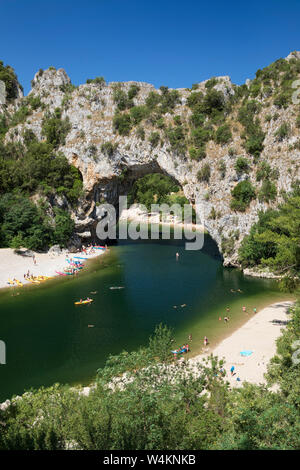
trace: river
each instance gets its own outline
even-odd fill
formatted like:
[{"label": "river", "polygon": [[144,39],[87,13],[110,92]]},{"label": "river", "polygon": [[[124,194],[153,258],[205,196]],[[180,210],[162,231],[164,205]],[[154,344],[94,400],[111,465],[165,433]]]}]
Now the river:
[{"label": "river", "polygon": [[[275,281],[244,277],[240,270],[224,268],[216,246],[210,237],[206,236],[203,251],[185,251],[183,240],[167,240],[121,241],[106,254],[91,261],[85,271],[75,278],[56,279],[39,286],[28,286],[17,290],[5,289],[0,292],[0,339],[6,342],[7,360],[5,365],[0,365],[0,402],[33,387],[48,386],[56,382],[74,384],[78,383],[87,384],[95,377],[96,370],[103,365],[109,354],[116,354],[125,349],[129,351],[146,344],[156,325],[162,321],[174,329],[176,346],[186,342],[190,333],[194,337],[191,346],[193,355],[201,350],[204,334],[208,337],[211,346],[230,333],[249,318],[241,309],[244,304],[251,316],[254,307],[259,308],[285,298]],[[89,296],[95,301],[89,306],[75,306],[74,301]],[[226,314],[226,307],[230,308],[230,322],[225,324],[223,319]],[[110,287],[123,287],[123,289],[110,289]],[[176,251],[180,256],[176,261]]]}]

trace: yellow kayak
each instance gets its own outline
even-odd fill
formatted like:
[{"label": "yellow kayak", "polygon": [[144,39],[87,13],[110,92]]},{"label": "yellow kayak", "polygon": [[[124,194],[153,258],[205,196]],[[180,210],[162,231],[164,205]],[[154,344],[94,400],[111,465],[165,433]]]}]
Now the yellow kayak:
[{"label": "yellow kayak", "polygon": [[17,285],[22,287],[23,285],[23,283],[16,279],[16,281],[14,281],[18,284]]},{"label": "yellow kayak", "polygon": [[85,300],[81,302],[80,301],[76,302],[74,302],[75,305],[79,305],[88,304],[94,301],[92,300],[94,299],[88,299],[90,300]]},{"label": "yellow kayak", "polygon": [[14,281],[10,279],[8,279],[8,284],[13,285],[14,285]]}]

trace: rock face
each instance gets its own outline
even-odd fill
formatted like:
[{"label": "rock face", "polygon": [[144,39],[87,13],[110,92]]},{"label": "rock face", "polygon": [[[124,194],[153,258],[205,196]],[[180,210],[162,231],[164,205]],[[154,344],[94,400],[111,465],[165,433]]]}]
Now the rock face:
[{"label": "rock face", "polygon": [[[71,164],[75,165],[82,173],[85,195],[72,214],[76,224],[75,245],[79,237],[85,240],[90,236],[100,215],[97,206],[103,201],[118,205],[118,195],[125,195],[135,180],[145,174],[159,172],[171,176],[181,186],[186,197],[193,204],[197,201],[201,221],[222,251],[222,240],[231,239],[234,245],[230,252],[224,253],[224,265],[237,265],[237,251],[242,239],[249,231],[253,223],[257,221],[259,211],[268,209],[269,205],[256,199],[252,201],[246,212],[233,212],[230,208],[231,192],[238,182],[248,178],[258,190],[261,184],[256,181],[255,167],[251,162],[251,171],[247,174],[237,175],[234,167],[237,157],[242,155],[252,161],[250,155],[246,154],[242,138],[243,128],[236,118],[238,110],[234,110],[229,118],[233,136],[232,141],[224,145],[209,141],[206,147],[207,156],[203,162],[191,160],[187,155],[180,155],[172,149],[167,139],[162,138],[160,146],[153,147],[148,139],[152,131],[159,132],[163,137],[163,132],[155,127],[148,121],[143,121],[145,136],[144,140],[139,139],[136,126],[131,130],[128,136],[119,136],[113,128],[113,120],[116,109],[113,94],[116,83],[103,84],[91,83],[82,85],[70,91],[68,87],[71,82],[65,71],[50,69],[38,72],[34,77],[29,96],[39,96],[44,106],[44,110],[38,109],[23,123],[18,125],[18,132],[9,131],[6,140],[15,139],[14,135],[21,136],[24,129],[30,129],[42,140],[41,129],[43,116],[46,110],[52,112],[59,106],[63,111],[62,117],[69,117],[71,128],[65,143],[59,150],[65,154]],[[278,169],[277,196],[274,206],[280,201],[280,190],[291,190],[291,183],[299,177],[300,147],[295,145],[300,134],[295,122],[298,110],[297,105],[291,105],[285,109],[276,107],[268,98],[255,98],[263,105],[259,114],[262,129],[265,134],[264,147],[260,159],[268,162],[272,169]],[[173,115],[167,114],[163,117],[167,125],[173,122],[174,115],[179,115],[184,122],[188,122],[191,112],[186,101],[192,90],[178,89],[180,96],[180,103],[176,105]],[[158,91],[150,84],[138,82],[127,82],[119,85],[126,93],[133,84],[139,87],[139,92],[134,98],[134,105],[143,105],[150,91]],[[228,76],[217,78],[214,88],[222,92],[225,101],[235,94],[235,87]],[[204,164],[210,164],[211,172],[209,183],[198,181],[197,174]],[[289,123],[291,131],[280,143],[274,134],[284,122]],[[225,176],[221,178],[219,167],[220,158],[224,161],[226,168]],[[112,152],[107,153],[102,145],[109,142],[115,147]],[[198,84],[198,91],[207,92],[206,81]],[[299,51],[288,55],[287,60],[300,57]],[[215,219],[210,217],[213,208],[216,213]],[[267,115],[276,116],[276,119],[266,119]]]}]

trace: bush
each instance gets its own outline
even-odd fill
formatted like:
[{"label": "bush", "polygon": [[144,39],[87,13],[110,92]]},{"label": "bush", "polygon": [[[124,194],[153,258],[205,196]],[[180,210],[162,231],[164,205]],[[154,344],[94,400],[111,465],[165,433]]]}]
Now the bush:
[{"label": "bush", "polygon": [[218,164],[218,169],[220,173],[221,178],[224,179],[226,174],[226,165],[224,161],[225,160],[220,160]]},{"label": "bush", "polygon": [[148,140],[149,140],[150,143],[152,147],[156,147],[158,144],[160,140],[160,134],[157,132],[151,132],[151,133]]},{"label": "bush", "polygon": [[218,82],[218,80],[214,77],[212,77],[212,78],[208,80],[205,84],[205,88],[209,90],[215,86]]},{"label": "bush", "polygon": [[101,77],[97,77],[93,79],[87,79],[86,82],[88,84],[96,84],[101,86],[105,85],[106,81],[105,81],[104,77],[100,76]]},{"label": "bush", "polygon": [[198,181],[203,182],[209,182],[210,176],[211,176],[211,172],[209,164],[206,164],[198,171],[197,176]]},{"label": "bush", "polygon": [[112,156],[116,150],[118,146],[118,144],[113,144],[112,142],[108,141],[101,145],[101,149],[102,153],[103,153],[108,156]]},{"label": "bush", "polygon": [[129,134],[130,130],[131,130],[132,124],[130,116],[128,113],[118,113],[114,116],[113,121],[113,123],[114,129],[118,131],[119,134],[124,136]]},{"label": "bush", "polygon": [[135,125],[139,124],[140,122],[148,116],[149,112],[148,108],[144,105],[139,105],[141,106],[135,106],[130,109],[130,114],[132,121]]},{"label": "bush", "polygon": [[291,129],[290,130],[290,125],[286,122],[284,122],[275,133],[275,137],[276,137],[278,141],[282,141],[289,136]]},{"label": "bush", "polygon": [[22,105],[13,115],[11,119],[10,124],[11,127],[16,126],[21,123],[23,123],[26,119],[31,113],[30,109],[26,105]]},{"label": "bush", "polygon": [[235,243],[233,237],[228,238],[224,237],[222,237],[221,244],[221,250],[225,255],[229,255],[233,253]]},{"label": "bush", "polygon": [[236,161],[234,168],[238,174],[247,173],[249,172],[249,168],[250,169],[248,160],[242,157],[239,157]]},{"label": "bush", "polygon": [[9,66],[4,66],[3,61],[0,61],[0,80],[4,82],[5,84],[6,93],[6,97],[7,101],[10,101],[18,97],[18,80],[13,68]]},{"label": "bush", "polygon": [[299,279],[300,265],[299,250],[300,236],[299,232],[300,204],[299,184],[294,187],[292,192],[285,197],[285,202],[275,210],[270,209],[264,212],[260,212],[258,222],[252,226],[249,236],[244,238],[239,252],[239,259],[243,266],[259,266],[268,267],[272,270],[286,273],[290,272],[291,276]]},{"label": "bush", "polygon": [[129,99],[127,93],[123,90],[122,90],[120,85],[118,85],[114,87],[113,94],[113,99],[116,104],[119,111],[123,111],[134,106],[133,101]]},{"label": "bush", "polygon": [[250,181],[246,180],[237,184],[233,190],[231,194],[232,194],[231,209],[234,210],[241,211],[241,212],[245,211],[248,206],[253,199],[254,199],[256,195],[255,190]]},{"label": "bush", "polygon": [[139,126],[136,130],[136,134],[139,139],[144,140],[145,138],[145,132],[143,128],[144,127]]},{"label": "bush", "polygon": [[172,150],[176,151],[180,153],[185,153],[186,150],[185,137],[184,131],[182,126],[180,125],[175,126],[177,127],[170,127],[167,129],[165,133],[171,145]]},{"label": "bush", "polygon": [[191,147],[189,149],[189,154],[191,159],[194,160],[199,161],[205,158],[206,156],[205,147],[203,146],[199,148]]},{"label": "bush", "polygon": [[43,119],[42,124],[42,133],[46,138],[48,143],[52,145],[56,150],[60,145],[64,145],[66,137],[71,128],[71,126],[68,116],[64,119],[61,118],[61,110],[58,108],[56,108],[53,114],[49,114]]},{"label": "bush", "polygon": [[166,326],[161,323],[157,326],[155,330],[154,335],[149,338],[149,348],[150,352],[153,357],[157,357],[159,361],[167,361],[170,357],[170,352],[172,348],[174,340],[174,335],[173,331]]},{"label": "bush", "polygon": [[229,124],[228,126],[226,123],[225,125],[221,126],[217,129],[215,139],[218,144],[225,144],[232,140],[232,135]]},{"label": "bush", "polygon": [[136,85],[131,85],[128,91],[128,99],[131,100],[136,96],[137,96],[138,93],[140,89],[140,87]]},{"label": "bush", "polygon": [[266,202],[273,201],[276,199],[277,191],[276,186],[273,182],[269,181],[271,180],[265,179],[262,184],[261,189],[258,194],[258,198],[261,202],[265,201]]},{"label": "bush", "polygon": [[259,181],[269,179],[278,179],[279,175],[279,172],[277,168],[273,169],[270,166],[267,162],[263,161],[259,164],[256,174],[256,180]]}]

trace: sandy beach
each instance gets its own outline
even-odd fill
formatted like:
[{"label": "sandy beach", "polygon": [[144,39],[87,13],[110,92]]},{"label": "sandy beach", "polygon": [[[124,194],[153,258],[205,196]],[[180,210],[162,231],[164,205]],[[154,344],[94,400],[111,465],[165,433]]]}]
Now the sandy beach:
[{"label": "sandy beach", "polygon": [[165,216],[165,217],[161,222],[160,217],[161,213],[149,213],[144,211],[138,204],[134,204],[128,209],[124,209],[121,214],[119,220],[123,222],[133,222],[152,225],[150,224],[178,227],[191,231],[191,230],[204,232],[205,230],[203,225],[188,223],[184,223],[175,216],[170,214]]},{"label": "sandy beach", "polygon": [[[256,384],[262,384],[266,382],[264,376],[267,369],[267,365],[276,352],[276,340],[280,335],[282,330],[289,318],[288,309],[294,303],[291,301],[283,301],[269,306],[256,313],[243,325],[220,343],[214,349],[206,351],[208,354],[212,353],[221,359],[224,358],[226,362],[224,369],[226,370],[226,376],[232,387],[240,387],[245,381]],[[204,355],[202,354],[190,359],[193,364],[202,360]],[[251,352],[250,356],[241,356],[241,351]],[[234,375],[231,376],[230,368],[234,366]],[[238,382],[237,378],[241,379]]]},{"label": "sandy beach", "polygon": [[24,278],[24,274],[29,271],[34,276],[47,276],[51,277],[55,276],[59,276],[55,271],[63,272],[63,269],[68,266],[66,259],[67,254],[70,259],[75,256],[79,256],[90,259],[101,255],[106,252],[103,250],[95,250],[95,253],[88,255],[82,252],[80,253],[68,253],[65,251],[60,254],[50,253],[35,253],[36,264],[35,265],[32,257],[24,256],[16,253],[14,249],[8,248],[0,249],[0,288],[9,287],[8,279],[16,279],[25,285],[26,284],[32,284]]}]

